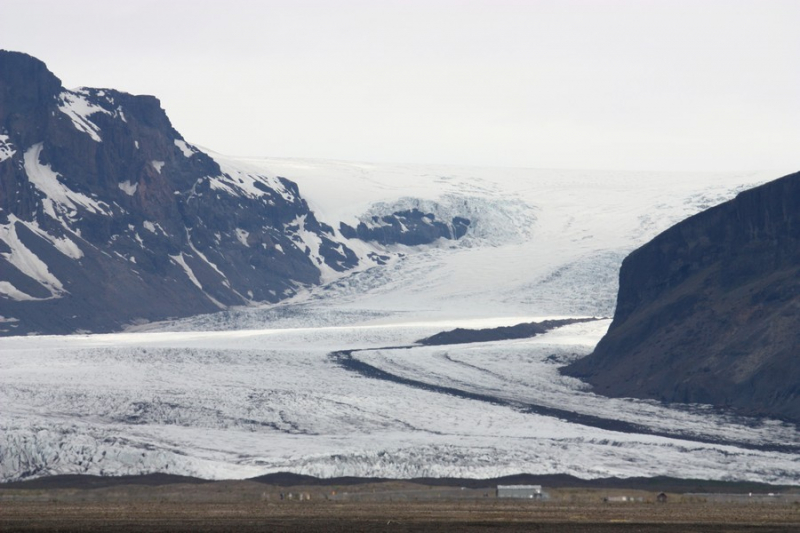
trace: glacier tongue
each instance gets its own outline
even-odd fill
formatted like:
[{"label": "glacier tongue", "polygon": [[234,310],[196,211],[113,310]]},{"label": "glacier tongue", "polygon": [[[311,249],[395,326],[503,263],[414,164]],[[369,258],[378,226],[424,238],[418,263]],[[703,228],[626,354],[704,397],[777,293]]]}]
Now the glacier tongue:
[{"label": "glacier tongue", "polygon": [[[537,338],[474,345],[363,352],[354,355],[393,374],[506,399],[512,403],[493,403],[361,376],[337,364],[328,354],[332,347],[359,349],[401,345],[450,327],[508,324],[512,319],[374,324],[372,315],[349,314],[348,325],[321,327],[209,332],[171,332],[0,339],[0,479],[11,480],[58,473],[129,474],[159,471],[210,478],[244,478],[281,470],[321,476],[375,476],[398,477],[437,476],[492,477],[522,472],[538,474],[566,473],[585,478],[668,475],[682,477],[800,483],[796,459],[797,429],[774,422],[741,421],[701,410],[670,409],[645,402],[610,400],[586,394],[576,380],[556,377],[558,364],[590,349],[608,325],[608,321],[574,325]],[[556,403],[577,413],[594,413],[656,429],[668,416],[671,436],[610,430],[516,408],[514,402]],[[324,307],[302,314],[311,324]]]}]

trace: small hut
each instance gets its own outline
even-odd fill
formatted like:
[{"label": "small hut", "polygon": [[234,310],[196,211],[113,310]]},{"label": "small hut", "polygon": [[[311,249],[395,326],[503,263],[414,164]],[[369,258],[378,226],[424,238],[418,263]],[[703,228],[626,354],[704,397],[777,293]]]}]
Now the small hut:
[{"label": "small hut", "polygon": [[542,489],[541,485],[497,485],[497,498],[511,498],[534,499],[542,499],[543,497]]},{"label": "small hut", "polygon": [[656,498],[657,502],[662,503],[666,503],[667,501],[667,495],[663,492],[662,492],[658,494]]}]

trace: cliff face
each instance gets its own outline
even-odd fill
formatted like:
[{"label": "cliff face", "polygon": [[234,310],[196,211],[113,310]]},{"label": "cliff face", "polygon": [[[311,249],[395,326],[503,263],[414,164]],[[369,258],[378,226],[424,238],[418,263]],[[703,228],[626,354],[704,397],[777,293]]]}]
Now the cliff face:
[{"label": "cliff face", "polygon": [[294,294],[299,286],[318,283],[323,270],[340,272],[355,266],[359,260],[331,228],[319,223],[292,181],[222,168],[206,154],[186,142],[173,127],[155,96],[136,96],[109,89],[66,90],[41,61],[21,53],[0,51],[0,334],[67,333],[81,330],[112,331],[130,322],[196,314],[253,302],[274,302]]},{"label": "cliff face", "polygon": [[700,402],[731,408],[746,414],[777,417],[800,423],[800,172],[741,193],[735,199],[701,213],[665,231],[625,259],[621,267],[618,301],[612,325],[593,353],[566,368],[564,373],[588,380],[599,394],[648,398],[669,402]]}]

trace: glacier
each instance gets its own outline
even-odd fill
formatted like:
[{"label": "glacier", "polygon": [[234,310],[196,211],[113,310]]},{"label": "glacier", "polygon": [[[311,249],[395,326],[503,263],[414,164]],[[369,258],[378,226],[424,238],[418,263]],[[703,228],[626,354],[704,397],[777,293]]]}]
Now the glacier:
[{"label": "glacier", "polygon": [[[321,287],[297,286],[294,296],[277,304],[240,307],[190,318],[135,326],[116,334],[0,338],[0,481],[70,473],[113,475],[165,472],[215,479],[237,479],[284,471],[320,476],[433,477],[494,477],[519,473],[574,475],[583,478],[669,475],[679,477],[800,484],[800,436],[795,426],[772,420],[742,418],[701,405],[662,405],[654,402],[598,397],[578,380],[561,376],[557,368],[591,351],[606,329],[615,304],[618,268],[626,254],[672,224],[773,177],[776,173],[681,174],[448,167],[229,157],[207,151],[231,179],[226,187],[256,195],[255,181],[276,184],[282,176],[297,183],[312,212],[363,260],[347,271],[326,271]],[[463,239],[416,246],[382,245],[343,238],[337,228],[412,207],[445,220],[461,215],[473,221]],[[598,317],[596,321],[570,325],[530,339],[434,347],[415,345],[416,340],[455,327],[493,327],[559,317]],[[352,370],[334,355],[345,350],[354,361],[381,372],[372,377]],[[384,265],[362,259],[380,253]],[[298,238],[306,241],[299,221]]]}]

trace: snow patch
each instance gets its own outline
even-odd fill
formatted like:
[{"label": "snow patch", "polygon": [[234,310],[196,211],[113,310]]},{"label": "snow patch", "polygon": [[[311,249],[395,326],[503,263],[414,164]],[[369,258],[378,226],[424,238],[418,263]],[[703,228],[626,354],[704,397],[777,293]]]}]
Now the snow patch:
[{"label": "snow patch", "polygon": [[50,234],[40,228],[36,222],[25,222],[18,219],[12,215],[9,219],[24,225],[30,230],[53,245],[59,252],[68,257],[75,260],[81,259],[84,255],[82,251],[75,242],[67,237],[57,237]]},{"label": "snow patch", "polygon": [[[49,270],[48,266],[33,252],[24,245],[18,236],[16,226],[19,222],[12,214],[9,224],[0,225],[0,239],[9,247],[11,251],[0,253],[7,261],[21,272],[36,281],[51,293],[51,297],[56,298],[61,296],[66,292],[62,284]],[[10,283],[5,286],[4,294],[17,299],[36,299],[17,290]]]},{"label": "snow patch", "polygon": [[272,191],[290,203],[298,200],[295,196],[274,173],[262,167],[250,166],[243,160],[237,160],[233,161],[211,151],[205,150],[203,151],[218,163],[222,171],[222,175],[211,178],[211,187],[218,190],[222,190],[231,195],[242,195],[253,198],[259,198],[265,196],[270,196]]},{"label": "snow patch", "polygon": [[189,158],[193,156],[195,152],[192,146],[188,144],[184,141],[179,139],[175,139],[174,142],[175,146],[179,148],[185,157]]},{"label": "snow patch", "polygon": [[185,260],[182,253],[178,255],[170,255],[171,260],[180,266],[181,266],[186,274],[195,286],[202,290],[203,288],[192,270],[188,265]]},{"label": "snow patch", "polygon": [[119,189],[128,195],[133,196],[136,192],[138,187],[138,183],[131,183],[129,180],[124,182],[120,182],[118,185]]},{"label": "snow patch", "polygon": [[0,295],[18,301],[38,301],[48,299],[46,298],[35,298],[19,290],[11,283],[6,281],[0,281]]},{"label": "snow patch", "polygon": [[176,255],[170,255],[171,260],[182,268],[192,283],[199,288],[208,299],[218,307],[225,310],[226,306],[207,293],[202,285],[197,278],[193,271],[186,262],[183,253]]},{"label": "snow patch", "polygon": [[286,227],[297,225],[298,229],[294,231],[293,240],[298,244],[302,243],[308,251],[311,259],[316,263],[315,265],[320,271],[320,279],[323,284],[342,277],[343,274],[332,269],[323,259],[320,253],[320,249],[322,241],[318,234],[305,228],[305,222],[307,215],[298,216],[298,217]]},{"label": "snow patch", "polygon": [[249,234],[250,233],[245,230],[236,227],[235,231],[237,238],[242,245],[246,247],[250,247],[247,241]]},{"label": "snow patch", "polygon": [[16,152],[12,144],[9,139],[8,135],[0,135],[0,162],[11,158]]},{"label": "snow patch", "polygon": [[80,90],[74,91],[65,90],[59,96],[59,110],[71,119],[76,129],[87,134],[96,142],[102,142],[100,135],[100,128],[90,120],[90,117],[96,113],[112,114],[110,112],[88,101],[86,93]]},{"label": "snow patch", "polygon": [[24,153],[24,167],[29,180],[35,187],[45,195],[44,206],[45,213],[55,219],[59,219],[59,214],[64,215],[69,219],[73,219],[77,214],[76,210],[79,206],[93,213],[110,214],[110,209],[106,204],[92,199],[69,188],[59,180],[60,175],[52,170],[51,166],[41,164],[39,158],[44,143],[39,143],[34,145]]},{"label": "snow patch", "polygon": [[219,274],[222,279],[224,285],[230,288],[230,284],[228,280],[226,275],[220,270],[216,264],[209,260],[207,256],[199,250],[197,249],[192,240],[191,232],[187,227],[187,241],[190,247],[194,253],[198,256],[214,270]]},{"label": "snow patch", "polygon": [[152,163],[151,164],[156,171],[160,174],[162,169],[166,162],[162,161],[154,160],[150,162]]}]

